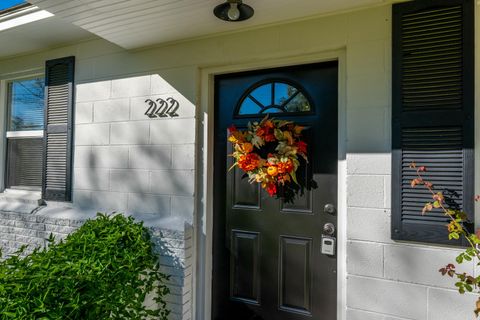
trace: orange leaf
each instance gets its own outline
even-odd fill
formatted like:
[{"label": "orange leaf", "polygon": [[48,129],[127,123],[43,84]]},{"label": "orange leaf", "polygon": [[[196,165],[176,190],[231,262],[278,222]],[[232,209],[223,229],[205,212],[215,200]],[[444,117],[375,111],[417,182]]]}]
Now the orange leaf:
[{"label": "orange leaf", "polygon": [[433,210],[433,206],[432,203],[427,203],[424,207],[422,211],[422,214],[426,214],[425,213]]}]

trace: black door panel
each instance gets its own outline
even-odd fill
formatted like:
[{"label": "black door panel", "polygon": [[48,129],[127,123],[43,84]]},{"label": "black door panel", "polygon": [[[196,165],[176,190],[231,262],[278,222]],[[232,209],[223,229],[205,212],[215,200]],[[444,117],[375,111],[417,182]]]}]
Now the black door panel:
[{"label": "black door panel", "polygon": [[[323,225],[328,222],[336,223],[336,216],[323,211],[325,204],[337,204],[337,127],[338,67],[337,62],[322,63],[217,76],[215,80],[215,150],[214,173],[214,225],[212,318],[216,320],[280,319],[297,320],[313,319],[326,320],[336,320],[336,257],[321,254],[321,241]],[[297,84],[312,104],[309,112],[275,113],[271,117],[288,119],[306,127],[304,137],[308,144],[309,162],[297,171],[300,180],[309,181],[309,176],[315,181],[317,188],[308,190],[291,204],[272,198],[256,184],[249,184],[239,169],[228,170],[234,160],[226,156],[232,151],[227,139],[227,128],[234,123],[239,128],[245,127],[249,121],[261,120],[266,114],[250,115],[237,115],[237,106],[249,88],[259,83],[266,83],[272,79]]]}]

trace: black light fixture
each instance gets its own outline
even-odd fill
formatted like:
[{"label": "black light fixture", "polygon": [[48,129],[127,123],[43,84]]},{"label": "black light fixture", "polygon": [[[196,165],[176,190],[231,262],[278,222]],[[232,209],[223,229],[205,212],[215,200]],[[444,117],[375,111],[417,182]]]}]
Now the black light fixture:
[{"label": "black light fixture", "polygon": [[234,22],[246,20],[252,17],[254,13],[254,9],[248,5],[244,4],[241,0],[227,0],[226,2],[215,7],[213,11],[216,17],[225,21]]}]

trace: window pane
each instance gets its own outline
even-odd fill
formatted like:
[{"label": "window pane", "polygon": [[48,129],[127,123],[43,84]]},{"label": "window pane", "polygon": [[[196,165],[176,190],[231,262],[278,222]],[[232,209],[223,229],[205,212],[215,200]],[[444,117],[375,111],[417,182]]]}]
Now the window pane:
[{"label": "window pane", "polygon": [[24,187],[35,187],[40,188],[42,184],[43,148],[43,139],[39,138],[17,138],[13,139],[8,139],[8,164],[8,176],[7,187]]},{"label": "window pane", "polygon": [[33,78],[35,79],[21,80],[11,82],[9,88],[9,113],[10,117],[8,131],[42,130],[44,126],[44,82],[43,78]]},{"label": "window pane", "polygon": [[279,83],[275,83],[275,104],[281,106],[294,94],[298,91],[295,87],[292,86],[285,83],[283,83],[277,82]]},{"label": "window pane", "polygon": [[252,92],[251,91],[251,96],[252,96],[264,106],[268,106],[272,104],[272,84],[269,83],[261,86],[256,89]]},{"label": "window pane", "polygon": [[286,103],[285,109],[289,112],[307,112],[311,110],[311,108],[308,100],[302,93],[298,93],[287,105]]},{"label": "window pane", "polygon": [[243,115],[254,114],[259,113],[261,110],[260,106],[254,102],[254,101],[247,97],[243,102],[241,106],[240,107],[239,114]]},{"label": "window pane", "polygon": [[249,88],[243,96],[244,98],[239,102],[240,106],[237,112],[237,115],[244,116],[257,115],[271,113],[281,114],[282,113],[295,113],[310,112],[314,110],[306,95],[298,87],[283,81],[277,81],[273,80],[271,81],[260,85],[256,84]]}]

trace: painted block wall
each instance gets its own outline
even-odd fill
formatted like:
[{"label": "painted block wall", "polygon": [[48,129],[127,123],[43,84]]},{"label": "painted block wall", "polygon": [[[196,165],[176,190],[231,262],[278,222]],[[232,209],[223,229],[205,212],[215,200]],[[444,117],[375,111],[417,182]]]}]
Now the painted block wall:
[{"label": "painted block wall", "polygon": [[[341,265],[346,264],[346,274],[339,273],[347,294],[339,299],[344,306],[339,319],[358,320],[460,320],[472,318],[473,296],[458,296],[452,285],[438,274],[438,268],[455,257],[457,249],[390,241],[391,106],[391,5],[387,5],[351,12],[324,16],[219,36],[196,39],[130,52],[100,39],[0,61],[0,79],[6,79],[42,70],[45,60],[74,54],[77,59],[76,73],[77,93],[76,105],[74,206],[86,211],[99,209],[138,212],[157,218],[158,225],[182,229],[185,222],[199,223],[204,217],[194,217],[197,186],[204,182],[196,180],[195,163],[201,163],[201,141],[193,134],[196,126],[207,117],[200,110],[200,69],[218,66],[239,66],[279,59],[296,59],[332,50],[343,51],[345,76],[341,88],[345,119],[346,140],[339,143],[346,145],[346,174],[346,223],[337,227],[346,231],[346,257],[339,257]],[[145,110],[144,99],[173,96],[184,104],[178,119],[146,119],[142,114]],[[196,319],[203,319],[204,298],[202,288],[197,288]],[[208,236],[201,225],[196,239]],[[206,248],[197,248],[197,254]],[[202,276],[198,273],[194,282]]]}]

